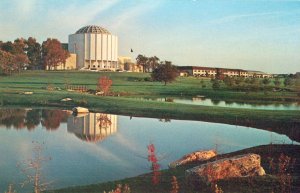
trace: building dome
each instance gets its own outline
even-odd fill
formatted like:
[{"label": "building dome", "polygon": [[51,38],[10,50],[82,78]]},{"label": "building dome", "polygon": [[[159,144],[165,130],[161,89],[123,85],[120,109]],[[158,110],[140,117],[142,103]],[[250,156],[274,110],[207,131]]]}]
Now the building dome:
[{"label": "building dome", "polygon": [[112,34],[109,31],[104,28],[103,28],[99,26],[92,25],[88,25],[88,26],[83,27],[79,29],[76,33],[77,34],[91,33],[96,34]]}]

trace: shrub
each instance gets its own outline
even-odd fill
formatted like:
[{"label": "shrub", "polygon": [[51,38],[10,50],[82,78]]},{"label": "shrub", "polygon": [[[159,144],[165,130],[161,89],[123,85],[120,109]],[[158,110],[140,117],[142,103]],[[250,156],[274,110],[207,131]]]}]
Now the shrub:
[{"label": "shrub", "polygon": [[146,82],[151,82],[152,80],[152,78],[150,77],[145,77],[144,80]]},{"label": "shrub", "polygon": [[82,106],[86,106],[88,103],[86,99],[82,99],[78,101],[75,102],[79,105]]},{"label": "shrub", "polygon": [[214,90],[218,90],[219,89],[221,85],[220,86],[220,81],[216,79],[213,79],[212,83],[212,87]]},{"label": "shrub", "polygon": [[97,91],[103,91],[105,96],[106,95],[107,95],[113,82],[112,81],[112,80],[105,76],[103,77],[99,77],[98,80],[97,87]]}]

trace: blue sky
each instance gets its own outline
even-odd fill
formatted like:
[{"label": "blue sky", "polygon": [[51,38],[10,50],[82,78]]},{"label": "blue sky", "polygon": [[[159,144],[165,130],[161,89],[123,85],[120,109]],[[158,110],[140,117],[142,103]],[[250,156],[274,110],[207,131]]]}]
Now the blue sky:
[{"label": "blue sky", "polygon": [[[63,42],[67,42],[69,34],[86,25],[100,25],[119,37],[119,55],[136,57],[137,53],[149,56],[157,55],[161,60],[169,60],[178,65],[193,65],[210,66],[259,70],[272,73],[293,73],[300,70],[300,0],[291,1],[275,0],[264,1],[260,0],[217,0],[122,0],[35,0],[0,0],[0,40],[4,41],[13,40],[19,37],[35,37],[40,43],[48,37],[56,38]],[[130,53],[130,48],[134,49],[134,53]]]}]

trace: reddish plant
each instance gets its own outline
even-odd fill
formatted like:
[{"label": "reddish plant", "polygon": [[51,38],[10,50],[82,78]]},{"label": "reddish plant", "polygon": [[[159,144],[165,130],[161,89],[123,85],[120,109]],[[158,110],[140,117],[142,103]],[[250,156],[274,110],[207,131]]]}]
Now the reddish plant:
[{"label": "reddish plant", "polygon": [[223,193],[223,190],[219,187],[217,186],[219,185],[215,184],[214,189],[214,193]]},{"label": "reddish plant", "polygon": [[151,164],[151,169],[153,173],[152,181],[153,185],[157,185],[158,184],[160,180],[160,176],[161,174],[159,170],[160,170],[160,165],[158,164],[158,160],[156,156],[155,149],[155,148],[154,144],[149,144],[147,148],[148,148],[148,161],[151,162],[152,166]]},{"label": "reddish plant", "polygon": [[97,91],[102,91],[104,95],[107,95],[113,82],[112,80],[105,76],[103,77],[98,78],[97,89]]},{"label": "reddish plant", "polygon": [[292,177],[290,173],[290,169],[293,168],[292,165],[295,161],[291,161],[293,160],[288,156],[287,156],[282,153],[279,158],[278,161],[278,170],[277,177],[278,177],[281,188],[281,191],[284,193],[290,193],[291,191]]},{"label": "reddish plant", "polygon": [[172,183],[171,181],[172,188],[170,192],[171,193],[178,193],[179,191],[179,186],[177,180],[177,179],[174,175],[172,178]]},{"label": "reddish plant", "polygon": [[[110,191],[107,193],[130,193],[131,191],[129,185],[125,184],[123,187],[122,184],[118,184],[115,190]],[[106,191],[103,192],[106,193]]]}]

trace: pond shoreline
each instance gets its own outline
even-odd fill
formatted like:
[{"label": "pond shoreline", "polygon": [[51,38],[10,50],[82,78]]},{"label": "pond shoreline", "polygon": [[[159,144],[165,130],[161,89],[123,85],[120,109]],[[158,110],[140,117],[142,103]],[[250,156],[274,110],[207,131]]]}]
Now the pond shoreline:
[{"label": "pond shoreline", "polygon": [[[247,110],[244,114],[232,115],[228,116],[225,111],[223,116],[211,115],[210,108],[215,111],[215,108],[220,108],[224,110],[224,108],[220,107],[209,107],[205,108],[206,112],[194,112],[190,114],[184,112],[174,113],[174,114],[167,111],[157,111],[156,109],[152,109],[148,108],[147,111],[137,111],[135,108],[133,109],[126,108],[125,110],[111,108],[111,109],[95,107],[88,108],[92,112],[97,112],[128,116],[137,117],[143,117],[165,119],[187,120],[196,121],[200,121],[216,123],[220,123],[232,125],[236,125],[255,128],[263,130],[275,132],[281,134],[287,135],[290,139],[295,141],[300,142],[300,112],[294,114],[287,110],[288,114],[281,114],[281,112],[287,112],[285,111],[278,111],[277,113],[272,111],[254,110]],[[7,106],[0,106],[0,108],[29,108],[44,109],[42,108],[52,109],[71,110],[75,105],[51,105],[39,106],[17,105],[9,105]],[[259,116],[258,111],[263,111],[269,117]],[[238,112],[240,109],[233,109],[233,113]],[[251,113],[252,113],[254,117],[250,117]]]},{"label": "pond shoreline", "polygon": [[[217,158],[212,158],[212,160],[225,158],[250,153],[254,153],[261,156],[261,163],[267,174],[264,176],[237,178],[222,180],[217,182],[218,186],[221,187],[224,192],[259,192],[263,193],[273,191],[277,192],[280,187],[280,181],[269,167],[269,159],[278,160],[281,154],[282,154],[296,160],[294,164],[293,172],[291,174],[294,179],[291,186],[292,190],[296,192],[300,190],[300,183],[299,179],[300,169],[300,155],[294,153],[300,151],[300,145],[275,145],[272,144],[268,145],[264,145],[245,149],[230,153],[217,155]],[[172,176],[176,176],[178,181],[179,189],[182,191],[191,193],[198,192],[193,190],[186,182],[184,172],[188,169],[210,161],[210,160],[202,162],[194,162],[188,165],[180,166],[174,169],[161,170],[161,183],[153,186],[151,182],[152,174],[150,173],[145,174],[130,178],[102,183],[82,186],[66,187],[66,188],[48,191],[45,193],[75,193],[80,192],[93,193],[107,191],[114,189],[118,184],[129,185],[133,193],[138,192],[163,192],[169,192],[171,188]],[[200,192],[206,193],[210,193],[211,189],[209,185],[205,186],[202,186]]]}]

